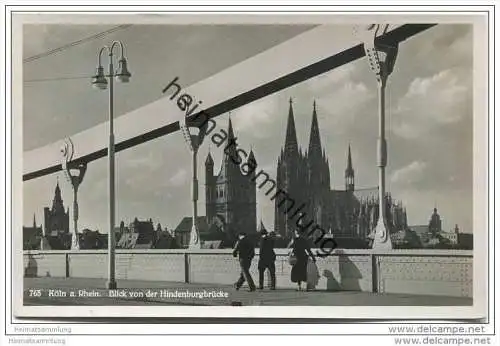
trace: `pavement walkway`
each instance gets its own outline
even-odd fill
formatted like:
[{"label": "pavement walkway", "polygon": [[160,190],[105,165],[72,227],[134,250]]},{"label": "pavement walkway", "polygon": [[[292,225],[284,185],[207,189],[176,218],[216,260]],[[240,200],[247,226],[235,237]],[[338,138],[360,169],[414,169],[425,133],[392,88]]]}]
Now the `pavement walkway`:
[{"label": "pavement walkway", "polygon": [[296,306],[472,306],[472,298],[421,295],[375,293],[355,291],[305,291],[299,292],[292,289],[278,289],[274,291],[267,289],[248,292],[245,285],[237,292],[232,286],[222,285],[151,281],[125,280],[117,280],[118,291],[111,292],[106,289],[106,280],[102,279],[42,277],[44,278],[24,278],[24,305],[89,305],[100,306],[123,305],[233,305]]}]

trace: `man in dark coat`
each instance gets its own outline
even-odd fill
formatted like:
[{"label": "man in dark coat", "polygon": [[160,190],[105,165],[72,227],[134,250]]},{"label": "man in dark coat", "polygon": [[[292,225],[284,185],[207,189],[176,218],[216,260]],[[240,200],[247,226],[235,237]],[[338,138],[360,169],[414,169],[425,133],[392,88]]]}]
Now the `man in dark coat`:
[{"label": "man in dark coat", "polygon": [[270,274],[271,278],[271,282],[270,289],[275,291],[276,283],[275,264],[276,256],[274,250],[274,232],[269,233],[264,229],[260,232],[261,234],[260,247],[258,267],[259,273],[259,289],[264,289],[264,274],[266,269],[269,269]]},{"label": "man in dark coat", "polygon": [[234,285],[237,291],[242,285],[246,280],[249,286],[249,291],[255,291],[256,287],[252,278],[249,271],[251,264],[252,259],[255,255],[254,245],[252,241],[247,237],[245,233],[240,233],[238,241],[237,241],[233,250],[233,257],[239,257],[239,262],[241,270],[240,276],[238,280]]}]

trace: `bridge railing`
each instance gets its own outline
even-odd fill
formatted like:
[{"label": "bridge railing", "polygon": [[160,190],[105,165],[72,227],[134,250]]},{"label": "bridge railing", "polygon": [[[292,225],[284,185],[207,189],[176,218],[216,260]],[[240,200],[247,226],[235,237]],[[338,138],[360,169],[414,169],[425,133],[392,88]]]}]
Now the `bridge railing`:
[{"label": "bridge railing", "polygon": [[[473,252],[466,250],[400,250],[382,251],[345,249],[336,251],[327,257],[317,259],[317,265],[320,278],[316,288],[321,290],[336,291],[342,290],[387,293],[397,293],[467,297],[472,297],[473,277]],[[239,273],[239,266],[230,249],[212,250],[186,250],[140,249],[142,250],[116,250],[116,270],[117,280],[165,281],[167,287],[169,282],[201,283],[211,285],[232,284],[237,280]],[[56,251],[34,251],[23,252],[25,276],[40,277],[107,278],[107,250]],[[291,266],[287,263],[287,249],[277,249],[276,270],[278,288],[290,288],[296,285],[290,281]],[[255,282],[258,277],[257,263],[259,250],[252,263],[251,272]]]}]

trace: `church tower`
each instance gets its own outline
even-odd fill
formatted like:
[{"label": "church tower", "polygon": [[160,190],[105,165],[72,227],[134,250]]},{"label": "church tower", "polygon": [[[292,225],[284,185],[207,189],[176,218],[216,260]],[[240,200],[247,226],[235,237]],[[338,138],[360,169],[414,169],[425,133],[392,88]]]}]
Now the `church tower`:
[{"label": "church tower", "polygon": [[233,129],[231,118],[229,118],[228,125],[227,134],[221,166],[220,172],[216,179],[216,189],[217,193],[216,206],[216,213],[223,218],[224,222],[226,225],[229,239],[236,236],[232,233],[237,232],[235,225],[236,219],[235,220],[234,208],[231,207],[235,201],[236,195],[236,185],[238,185],[238,177],[240,174],[239,168],[230,158],[236,156],[236,149],[234,145],[229,147],[229,145],[236,140]]},{"label": "church tower", "polygon": [[353,167],[352,163],[351,152],[351,148],[349,143],[348,152],[347,163],[347,167],[345,171],[345,187],[346,191],[348,191],[353,192],[355,188],[355,179],[354,181],[355,176]]},{"label": "church tower", "polygon": [[52,203],[52,211],[57,212],[64,212],[64,207],[62,198],[61,193],[60,186],[59,188],[59,183],[57,180],[54,197]]},{"label": "church tower", "polygon": [[[229,185],[231,179],[234,179],[238,172],[240,172],[239,166],[235,164],[231,158],[236,158],[237,156],[236,150],[237,146],[233,144],[236,143],[237,138],[235,137],[232,122],[231,117],[229,117],[227,133],[227,139],[225,143],[221,172],[225,177],[226,185]],[[233,197],[233,191],[227,191],[228,199]]]},{"label": "church tower", "polygon": [[[224,246],[232,246],[237,237],[238,232],[244,231],[248,234],[255,233],[257,228],[256,211],[256,181],[251,179],[254,173],[253,171],[247,174],[243,173],[240,166],[244,163],[238,155],[236,138],[234,132],[231,118],[229,118],[227,132],[227,138],[224,145],[224,151],[220,170],[217,175],[213,175],[214,167],[214,163],[210,153],[205,161],[206,183],[206,207],[207,223],[210,224],[214,222],[216,218],[224,224],[226,235]],[[253,151],[251,151],[245,163],[256,168],[257,163]]]},{"label": "church tower", "polygon": [[432,235],[436,235],[440,232],[442,231],[442,222],[440,216],[437,211],[437,210],[436,206],[433,210],[433,214],[431,216],[429,223],[429,231]]},{"label": "church tower", "polygon": [[52,208],[46,207],[44,209],[44,217],[45,221],[44,224],[45,228],[44,232],[44,236],[50,236],[54,230],[59,234],[62,233],[69,234],[69,209],[65,211],[58,180],[57,182],[54,195],[52,203]]}]

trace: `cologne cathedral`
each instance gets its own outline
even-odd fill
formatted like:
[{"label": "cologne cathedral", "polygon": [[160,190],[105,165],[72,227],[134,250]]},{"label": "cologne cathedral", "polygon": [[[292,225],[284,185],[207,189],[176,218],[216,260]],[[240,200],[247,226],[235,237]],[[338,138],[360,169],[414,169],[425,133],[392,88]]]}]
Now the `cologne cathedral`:
[{"label": "cologne cathedral", "polygon": [[[308,149],[303,151],[298,145],[292,101],[290,100],[286,132],[285,144],[278,159],[277,172],[277,188],[285,191],[295,201],[303,204],[301,221],[294,219],[297,212],[293,214],[288,210],[284,210],[283,206],[278,199],[275,203],[275,231],[285,239],[289,239],[298,225],[302,225],[310,220],[310,224],[315,223],[336,239],[352,239],[362,244],[367,243],[378,219],[378,188],[355,190],[355,173],[349,144],[347,152],[347,163],[345,171],[345,190],[336,190],[331,188],[329,162],[321,143],[317,113],[316,104],[313,105],[312,119]],[[400,201],[393,201],[391,195],[387,193],[386,198],[387,223],[391,233],[407,228],[406,210]]]}]

